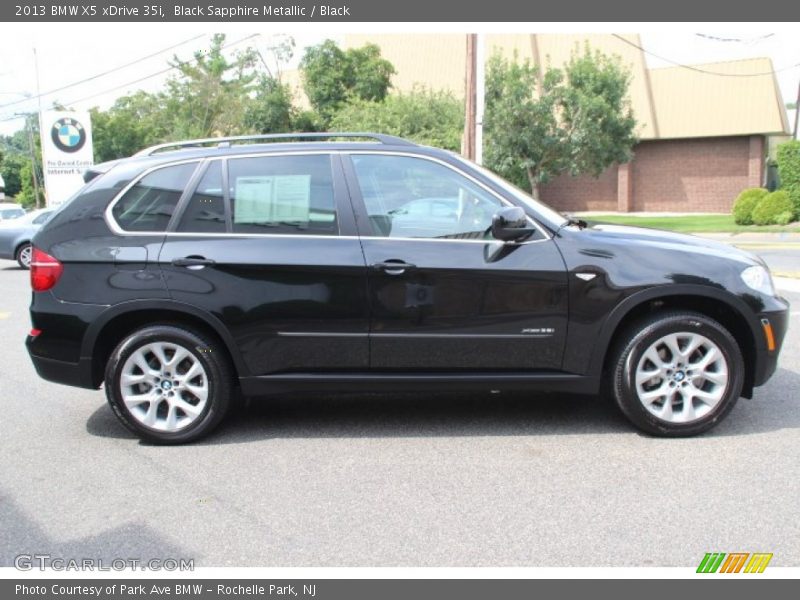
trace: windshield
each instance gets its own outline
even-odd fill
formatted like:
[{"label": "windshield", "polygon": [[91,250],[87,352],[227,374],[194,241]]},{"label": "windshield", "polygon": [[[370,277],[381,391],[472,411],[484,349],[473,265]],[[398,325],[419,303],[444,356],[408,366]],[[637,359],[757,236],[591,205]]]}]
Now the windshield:
[{"label": "windshield", "polygon": [[539,216],[555,229],[559,228],[566,224],[568,220],[565,216],[556,211],[543,202],[535,200],[526,192],[497,175],[488,169],[454,154],[455,157],[460,161],[468,164],[521,202],[529,207]]},{"label": "windshield", "polygon": [[0,219],[12,219],[17,218],[25,214],[24,210],[20,208],[14,208],[12,209],[4,209],[0,210]]}]

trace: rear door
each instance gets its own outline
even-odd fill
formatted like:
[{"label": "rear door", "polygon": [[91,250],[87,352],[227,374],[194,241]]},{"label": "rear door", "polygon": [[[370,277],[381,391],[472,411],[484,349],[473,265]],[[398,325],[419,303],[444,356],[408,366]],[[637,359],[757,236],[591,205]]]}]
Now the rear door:
[{"label": "rear door", "polygon": [[204,309],[221,320],[232,334],[251,375],[314,371],[366,370],[368,363],[368,324],[365,265],[337,155],[321,152],[266,154],[208,160],[192,191],[181,202],[180,213],[167,236],[159,259],[171,298]]},{"label": "rear door", "polygon": [[501,371],[560,370],[567,327],[567,278],[564,262],[552,239],[542,230],[523,243],[503,243],[493,239],[488,230],[494,213],[509,202],[449,164],[429,157],[384,153],[351,153],[346,166],[367,264],[371,315],[370,338],[370,363],[373,370],[456,371]]}]

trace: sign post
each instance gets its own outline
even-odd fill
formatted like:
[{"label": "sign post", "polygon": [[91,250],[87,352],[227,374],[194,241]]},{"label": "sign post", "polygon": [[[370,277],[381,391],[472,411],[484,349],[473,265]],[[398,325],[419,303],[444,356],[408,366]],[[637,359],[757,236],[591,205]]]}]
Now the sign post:
[{"label": "sign post", "polygon": [[60,205],[74,194],[84,183],[82,176],[84,171],[94,164],[90,117],[87,111],[45,111],[42,116],[42,139],[43,167],[48,208]]}]

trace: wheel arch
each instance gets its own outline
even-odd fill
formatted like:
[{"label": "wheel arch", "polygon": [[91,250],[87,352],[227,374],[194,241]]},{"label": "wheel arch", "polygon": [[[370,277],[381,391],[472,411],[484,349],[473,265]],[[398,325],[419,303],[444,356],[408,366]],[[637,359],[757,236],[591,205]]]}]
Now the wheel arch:
[{"label": "wheel arch", "polygon": [[758,355],[756,343],[759,334],[752,321],[746,315],[752,312],[742,300],[726,292],[701,286],[675,286],[668,289],[656,288],[645,290],[628,298],[611,312],[601,330],[591,361],[590,372],[600,375],[606,373],[617,343],[631,324],[646,315],[665,310],[685,310],[703,314],[715,320],[725,327],[734,337],[741,350],[745,365],[745,377],[742,395],[748,398],[752,397]]},{"label": "wheel arch", "polygon": [[31,238],[23,238],[21,239],[15,240],[14,245],[14,249],[13,254],[14,260],[17,260],[19,253],[21,249],[24,245],[33,243]]},{"label": "wheel arch", "polygon": [[230,358],[236,379],[249,373],[234,340],[222,322],[213,315],[193,306],[169,300],[146,300],[122,303],[109,308],[88,327],[82,343],[81,356],[91,358],[91,384],[98,388],[102,382],[106,364],[112,352],[122,339],[136,329],[157,322],[184,325],[208,334],[221,344]]}]

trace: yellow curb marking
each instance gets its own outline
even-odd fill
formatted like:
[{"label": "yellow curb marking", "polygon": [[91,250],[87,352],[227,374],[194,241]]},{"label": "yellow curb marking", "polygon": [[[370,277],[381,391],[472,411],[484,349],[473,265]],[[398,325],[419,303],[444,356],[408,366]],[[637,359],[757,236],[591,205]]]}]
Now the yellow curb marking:
[{"label": "yellow curb marking", "polygon": [[12,313],[8,312],[4,312],[0,311],[0,319],[7,319],[10,315]]}]

